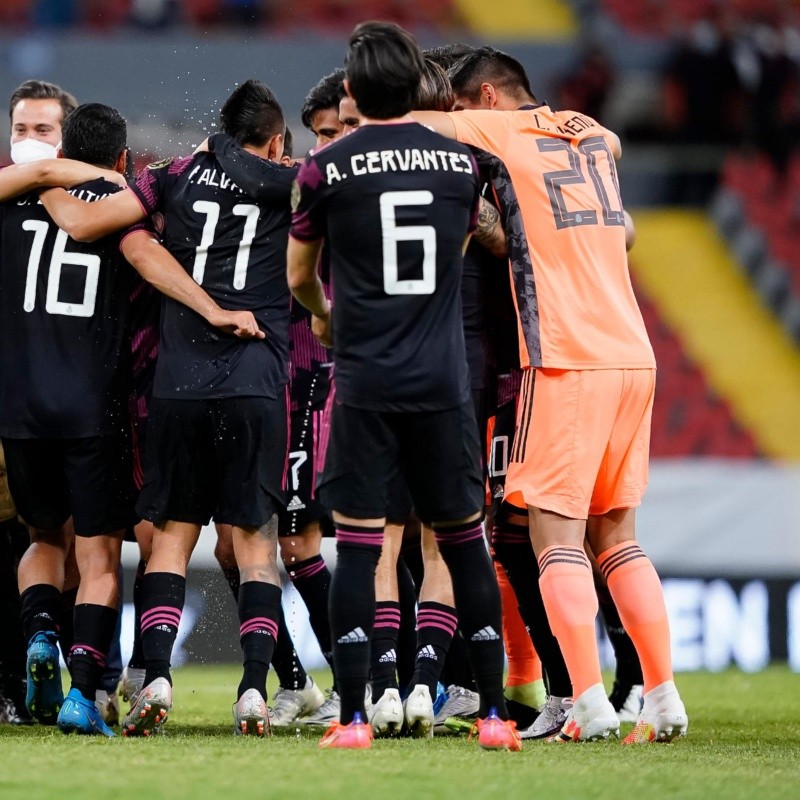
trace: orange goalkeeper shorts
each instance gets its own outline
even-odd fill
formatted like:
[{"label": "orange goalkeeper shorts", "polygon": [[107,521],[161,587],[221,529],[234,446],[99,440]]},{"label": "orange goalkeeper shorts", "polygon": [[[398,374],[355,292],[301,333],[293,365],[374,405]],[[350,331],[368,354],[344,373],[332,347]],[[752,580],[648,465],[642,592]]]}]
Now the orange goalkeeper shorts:
[{"label": "orange goalkeeper shorts", "polygon": [[570,370],[536,369],[525,373],[518,407],[516,431],[506,483],[505,500],[516,507],[532,506],[578,520],[615,509],[639,506],[647,485],[650,432],[655,383],[655,369]]}]

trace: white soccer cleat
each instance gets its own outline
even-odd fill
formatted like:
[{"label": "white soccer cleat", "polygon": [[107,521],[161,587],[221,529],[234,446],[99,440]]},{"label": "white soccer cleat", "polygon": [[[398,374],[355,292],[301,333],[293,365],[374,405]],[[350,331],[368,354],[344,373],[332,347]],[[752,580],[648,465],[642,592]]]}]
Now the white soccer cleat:
[{"label": "white soccer cleat", "polygon": [[331,722],[338,721],[340,716],[341,703],[340,698],[337,692],[333,690],[328,690],[326,699],[314,712],[299,720],[300,724],[315,726],[323,726],[327,727]]},{"label": "white soccer cleat", "polygon": [[145,669],[126,666],[123,670],[119,680],[118,689],[119,694],[125,702],[133,702],[133,698],[142,690],[145,678]]},{"label": "white soccer cleat", "polygon": [[242,735],[267,736],[271,735],[270,722],[266,703],[257,689],[252,688],[244,692],[237,702],[233,705],[232,710],[235,726],[235,734]]},{"label": "white soccer cleat", "polygon": [[109,726],[114,726],[119,725],[120,717],[120,709],[119,698],[116,692],[109,693],[102,689],[96,690],[95,705],[103,720]]},{"label": "white soccer cleat", "polygon": [[309,675],[304,689],[294,690],[280,687],[275,694],[270,712],[270,720],[273,727],[286,727],[296,722],[299,718],[314,713],[325,701],[325,696]]},{"label": "white soccer cleat", "polygon": [[387,689],[378,702],[373,705],[371,711],[368,715],[375,736],[378,737],[395,735],[400,733],[404,720],[403,707],[398,689]]},{"label": "white soccer cleat", "polygon": [[688,726],[688,717],[683,703],[673,681],[670,680],[661,684],[645,694],[642,710],[632,732],[623,740],[623,744],[645,744],[653,742],[671,742],[674,738],[686,736]]},{"label": "white soccer cleat", "polygon": [[167,678],[157,678],[145,687],[134,697],[130,712],[125,716],[122,722],[122,732],[124,736],[149,736],[160,731],[172,706],[172,688]]},{"label": "white soccer cleat", "polygon": [[607,697],[602,683],[598,683],[585,690],[575,701],[560,732],[550,737],[548,741],[557,743],[604,740],[612,736],[619,737],[619,721],[615,710]]},{"label": "white soccer cleat", "polygon": [[412,737],[417,738],[433,738],[434,715],[433,704],[428,686],[424,684],[417,684],[408,696],[404,704],[404,713],[406,725]]},{"label": "white soccer cleat", "polygon": [[453,720],[454,718],[461,721],[470,727],[478,716],[480,705],[480,699],[478,693],[457,685],[449,685],[446,691],[447,698],[434,719],[434,732],[439,733],[449,733],[453,729],[446,724],[448,719]]},{"label": "white soccer cleat", "polygon": [[521,739],[543,739],[558,733],[563,728],[572,705],[572,698],[564,697],[550,696],[542,710],[531,725],[520,732]]}]

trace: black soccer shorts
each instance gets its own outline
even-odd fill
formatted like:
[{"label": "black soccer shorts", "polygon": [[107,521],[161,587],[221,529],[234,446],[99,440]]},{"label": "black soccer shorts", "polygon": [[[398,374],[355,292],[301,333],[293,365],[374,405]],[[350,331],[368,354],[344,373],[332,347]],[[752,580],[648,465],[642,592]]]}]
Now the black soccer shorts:
[{"label": "black soccer shorts", "polygon": [[216,522],[241,527],[258,527],[267,523],[283,504],[287,461],[287,401],[284,393],[277,399],[255,397],[196,400],[152,399],[148,430],[144,483],[137,507],[140,516],[157,523],[169,520],[205,525],[213,518]]},{"label": "black soccer shorts", "polygon": [[316,494],[316,467],[318,456],[318,450],[324,414],[324,402],[316,407],[308,406],[292,412],[290,418],[290,440],[286,504],[279,512],[279,536],[294,536],[302,533],[307,526],[317,522],[324,536],[333,536],[333,527],[329,515]]},{"label": "black soccer shorts", "polygon": [[69,439],[3,439],[10,490],[20,516],[32,527],[46,530],[60,527],[72,515],[76,535],[84,537],[111,534],[135,523],[134,507],[135,491],[133,480],[130,431],[124,430],[117,433],[100,436]]},{"label": "black soccer shorts", "polygon": [[329,510],[358,519],[386,517],[391,484],[398,473],[402,474],[408,487],[418,517],[425,522],[446,522],[468,518],[482,510],[484,498],[479,439],[472,400],[459,407],[435,412],[376,412],[353,408],[334,401],[330,421],[330,437],[324,457],[324,467],[318,485],[321,500]]}]

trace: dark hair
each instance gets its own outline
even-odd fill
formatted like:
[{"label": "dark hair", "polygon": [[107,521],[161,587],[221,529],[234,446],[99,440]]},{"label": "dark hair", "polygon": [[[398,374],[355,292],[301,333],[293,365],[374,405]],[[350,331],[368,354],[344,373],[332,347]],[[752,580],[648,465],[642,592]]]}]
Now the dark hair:
[{"label": "dark hair", "polygon": [[126,149],[127,129],[125,120],[116,109],[99,103],[89,103],[77,107],[64,121],[62,132],[62,150],[65,157],[85,162],[92,165],[113,168],[122,152]]},{"label": "dark hair", "polygon": [[463,43],[454,43],[433,48],[423,51],[423,55],[426,59],[430,59],[446,70],[450,69],[455,63],[474,51],[476,47]]},{"label": "dark hair", "polygon": [[440,65],[426,56],[424,63],[424,69],[415,100],[414,109],[422,111],[451,111],[455,101],[454,94],[445,70]]},{"label": "dark hair", "polygon": [[379,119],[389,119],[402,116],[413,108],[416,93],[424,67],[422,56],[415,40],[412,35],[396,24],[381,22],[367,22],[357,26],[351,35],[345,59],[345,68],[350,90],[360,111],[364,116]]},{"label": "dark hair", "polygon": [[287,127],[285,131],[284,138],[284,145],[283,154],[285,157],[292,158],[293,156],[293,136],[291,130]]},{"label": "dark hair", "polygon": [[531,89],[528,77],[521,63],[508,54],[490,47],[482,47],[466,55],[449,69],[448,75],[456,96],[463,96],[474,102],[479,100],[481,83],[490,83],[498,89],[513,96],[518,96],[520,100],[535,97]]},{"label": "dark hair", "polygon": [[285,134],[285,124],[283,112],[272,91],[262,82],[250,79],[235,89],[223,106],[220,113],[220,122],[221,130],[232,137],[241,145],[263,146],[268,140],[277,134]]},{"label": "dark hair", "polygon": [[345,95],[343,83],[345,75],[344,69],[338,69],[324,77],[311,89],[305,99],[301,112],[301,122],[307,129],[311,130],[311,119],[316,112],[329,109],[338,109],[339,103]]},{"label": "dark hair", "polygon": [[62,111],[62,120],[77,107],[77,99],[70,93],[65,91],[55,84],[38,80],[32,79],[24,82],[12,93],[9,105],[9,117],[13,118],[14,109],[20,101],[28,99],[40,100],[45,99],[51,99],[56,100],[60,103]]}]

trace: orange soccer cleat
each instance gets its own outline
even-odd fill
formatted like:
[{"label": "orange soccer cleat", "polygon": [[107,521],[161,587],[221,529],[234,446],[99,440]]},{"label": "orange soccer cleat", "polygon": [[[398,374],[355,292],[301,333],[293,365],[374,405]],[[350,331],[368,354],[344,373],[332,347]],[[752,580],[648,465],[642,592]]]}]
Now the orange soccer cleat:
[{"label": "orange soccer cleat", "polygon": [[359,749],[371,749],[373,736],[371,725],[364,722],[360,713],[356,713],[351,723],[344,725],[336,721],[332,722],[320,741],[318,745],[322,748]]},{"label": "orange soccer cleat", "polygon": [[470,734],[470,739],[476,730],[478,734],[478,743],[483,749],[492,750],[522,751],[522,743],[520,735],[516,728],[516,723],[512,720],[501,720],[498,716],[495,708],[491,708],[487,717],[476,721]]}]

